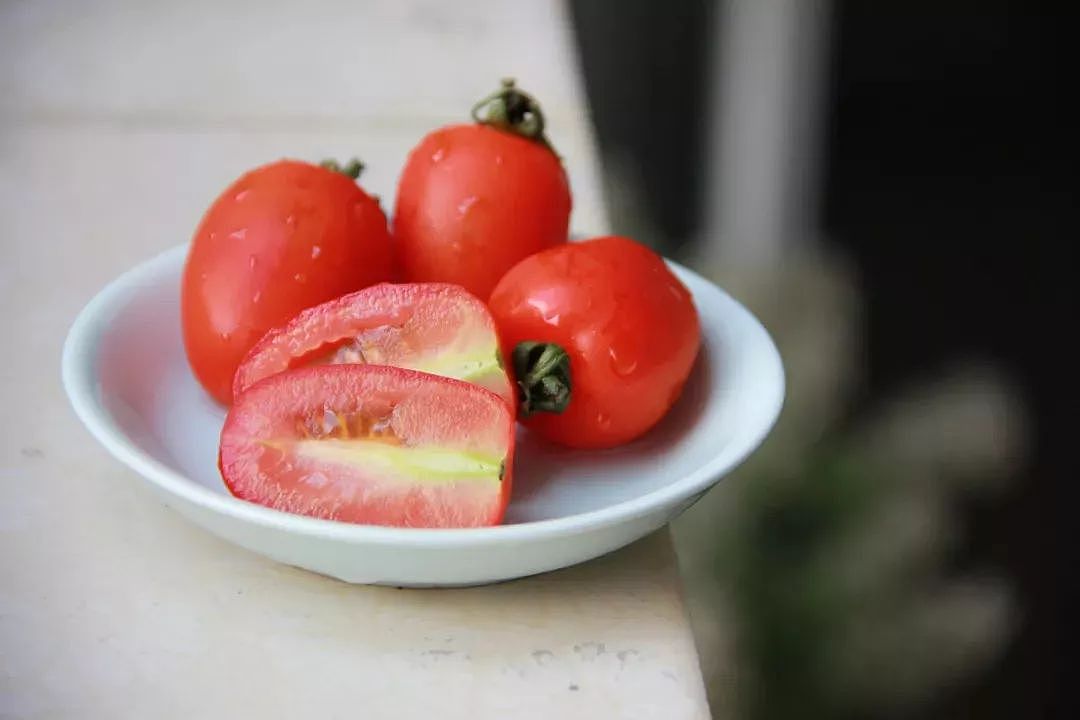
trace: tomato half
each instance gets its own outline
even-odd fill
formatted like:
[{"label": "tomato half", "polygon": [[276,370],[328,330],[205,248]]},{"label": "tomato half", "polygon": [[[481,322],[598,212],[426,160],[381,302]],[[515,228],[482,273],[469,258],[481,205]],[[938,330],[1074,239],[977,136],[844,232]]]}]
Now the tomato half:
[{"label": "tomato half", "polygon": [[477,124],[445,127],[428,134],[410,154],[399,180],[393,230],[404,280],[416,282],[447,282],[461,285],[484,301],[509,267],[530,254],[567,241],[571,201],[569,186],[563,166],[543,135],[543,115],[533,99],[509,85],[477,107],[487,107]]},{"label": "tomato half", "polygon": [[231,401],[233,375],[246,352],[271,328],[281,325],[303,309],[372,284],[392,279],[393,257],[386,219],[377,202],[358,187],[354,179],[343,173],[302,162],[285,160],[252,170],[233,183],[210,207],[195,233],[184,270],[181,287],[181,313],[185,347],[192,370],[205,389],[223,404]]},{"label": "tomato half", "polygon": [[436,528],[487,526],[501,522],[509,498],[514,444],[514,420],[504,400],[477,385],[424,373],[386,366],[348,364],[302,368],[270,376],[240,396],[228,413],[221,435],[220,468],[226,485],[235,496],[278,510],[326,519],[365,524]]},{"label": "tomato half", "polygon": [[272,330],[253,347],[236,373],[233,387],[234,397],[259,380],[290,368],[313,364],[366,363],[403,367],[460,379],[488,388],[510,403],[514,401],[513,391],[503,364],[494,322],[486,306],[459,286],[433,283],[409,284],[389,284],[385,282],[305,310],[282,327]]},{"label": "tomato half", "polygon": [[612,447],[635,439],[655,425],[678,399],[701,344],[699,321],[690,293],[656,253],[627,238],[613,236],[564,245],[532,256],[512,268],[493,291],[489,304],[523,395],[519,413],[525,426],[547,438],[569,446],[584,448]]}]

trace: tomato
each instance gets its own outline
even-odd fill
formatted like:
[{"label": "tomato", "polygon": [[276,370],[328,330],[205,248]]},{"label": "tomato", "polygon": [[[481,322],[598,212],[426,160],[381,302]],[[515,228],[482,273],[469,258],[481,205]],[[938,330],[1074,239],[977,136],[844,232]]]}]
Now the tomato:
[{"label": "tomato", "polygon": [[376,201],[359,188],[352,176],[303,162],[285,160],[255,169],[240,178],[215,200],[198,226],[190,248],[181,283],[181,316],[186,353],[196,378],[213,397],[225,404],[231,400],[233,375],[245,354],[264,334],[306,308],[372,284],[392,279],[392,249],[385,216]]},{"label": "tomato", "polygon": [[433,283],[409,284],[387,284],[383,283],[305,310],[287,324],[271,331],[253,347],[236,373],[233,386],[234,398],[255,382],[286,369],[310,364],[369,363],[414,369],[473,382],[498,394],[511,405],[514,400],[513,390],[503,364],[494,322],[486,306],[459,286]]},{"label": "tomato", "polygon": [[535,255],[514,266],[496,286],[489,303],[522,392],[521,418],[532,431],[558,443],[581,448],[608,448],[636,439],[656,424],[678,399],[701,344],[699,321],[690,293],[655,253],[630,239],[613,236],[564,245]]},{"label": "tomato", "polygon": [[533,99],[513,87],[512,82],[474,108],[477,124],[444,127],[427,135],[409,156],[399,181],[393,231],[404,280],[416,282],[438,281],[459,284],[485,301],[502,275],[518,261],[533,253],[567,241],[571,198],[565,170],[543,134],[543,115]]},{"label": "tomato", "polygon": [[279,373],[254,385],[234,402],[222,429],[219,464],[226,486],[237,497],[282,511],[346,522],[407,527],[471,527],[497,524],[502,520],[510,493],[515,421],[506,403],[496,395],[475,385],[434,375],[386,366],[346,364],[302,368]]}]

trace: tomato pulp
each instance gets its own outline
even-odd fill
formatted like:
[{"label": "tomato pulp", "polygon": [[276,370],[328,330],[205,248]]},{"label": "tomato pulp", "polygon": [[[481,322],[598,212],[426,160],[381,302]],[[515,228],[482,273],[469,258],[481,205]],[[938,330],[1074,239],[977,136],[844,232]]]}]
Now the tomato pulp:
[{"label": "tomato pulp", "polygon": [[420,528],[479,527],[501,522],[510,494],[514,441],[514,419],[505,401],[477,385],[424,373],[386,366],[345,364],[302,368],[274,375],[250,387],[231,407],[221,435],[220,468],[226,485],[234,496],[282,511],[345,522]]},{"label": "tomato pulp", "polygon": [[305,310],[285,325],[271,331],[253,347],[237,371],[233,387],[235,397],[259,380],[290,368],[313,364],[363,363],[394,366],[423,371],[473,382],[498,394],[509,403],[513,403],[513,391],[503,364],[494,322],[486,306],[460,287],[448,284],[422,283],[418,284],[379,284]]}]

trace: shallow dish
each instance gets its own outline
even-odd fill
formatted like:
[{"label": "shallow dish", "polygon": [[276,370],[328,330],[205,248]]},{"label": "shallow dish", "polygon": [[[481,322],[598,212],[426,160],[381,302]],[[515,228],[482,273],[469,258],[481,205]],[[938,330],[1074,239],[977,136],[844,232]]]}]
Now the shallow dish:
[{"label": "shallow dish", "polygon": [[218,439],[225,411],[204,394],[189,370],[183,350],[179,319],[179,284],[187,246],[177,247],[132,269],[106,287],[81,311],[65,342],[62,365],[64,386],[79,418],[112,455],[147,479],[171,507],[206,529],[238,545],[282,562],[355,583],[425,586],[482,584],[530,575],[575,564],[619,548],[666,524],[757,448],[777,418],[785,392],[781,359],[766,331],[748,311],[713,284],[675,263],[670,265],[692,293],[701,317],[703,348],[681,399],[659,426],[636,443],[603,452],[572,451],[548,445],[520,429],[512,499],[504,526],[456,530],[406,529],[353,525],[287,514],[236,499],[225,488],[216,466]]}]

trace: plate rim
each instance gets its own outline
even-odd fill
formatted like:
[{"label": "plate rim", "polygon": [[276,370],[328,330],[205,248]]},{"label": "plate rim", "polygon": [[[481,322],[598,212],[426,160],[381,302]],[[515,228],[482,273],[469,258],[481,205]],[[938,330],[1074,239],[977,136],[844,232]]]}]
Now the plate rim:
[{"label": "plate rim", "polygon": [[405,528],[354,524],[287,513],[216,492],[159,461],[131,442],[99,399],[95,386],[101,337],[115,313],[109,312],[140,286],[141,279],[186,256],[187,242],[165,250],[125,271],[99,290],[77,315],[66,336],[62,352],[61,369],[63,387],[76,414],[88,431],[112,456],[163,491],[209,511],[268,528],[356,544],[404,545],[414,547],[447,547],[480,546],[524,540],[563,537],[617,525],[672,507],[709,489],[758,448],[776,424],[786,398],[786,381],[781,355],[766,328],[750,311],[716,284],[670,259],[664,259],[678,273],[717,290],[762,335],[775,390],[767,420],[732,454],[719,454],[691,473],[643,495],[586,512],[554,518],[480,528]]}]

